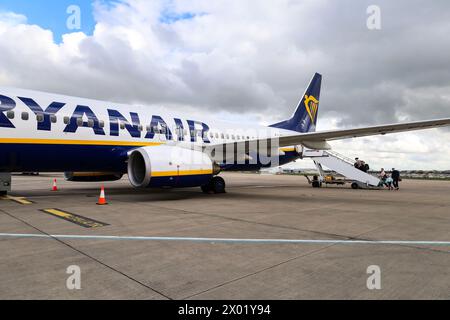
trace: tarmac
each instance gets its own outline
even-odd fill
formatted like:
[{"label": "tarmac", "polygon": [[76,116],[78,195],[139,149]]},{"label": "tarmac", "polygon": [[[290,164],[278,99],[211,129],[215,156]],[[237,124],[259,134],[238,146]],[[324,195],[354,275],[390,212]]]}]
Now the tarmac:
[{"label": "tarmac", "polygon": [[[226,173],[227,194],[205,195],[197,188],[166,190],[138,190],[131,187],[126,177],[120,181],[104,183],[108,205],[97,206],[101,183],[67,182],[58,174],[42,174],[38,176],[13,175],[13,191],[11,197],[0,199],[0,299],[450,299],[450,181],[403,180],[400,191],[376,190],[353,190],[348,186],[313,189],[302,176],[292,176]],[[68,286],[73,279],[70,266],[79,268],[81,290]],[[53,178],[57,179],[59,191],[51,191]]]}]

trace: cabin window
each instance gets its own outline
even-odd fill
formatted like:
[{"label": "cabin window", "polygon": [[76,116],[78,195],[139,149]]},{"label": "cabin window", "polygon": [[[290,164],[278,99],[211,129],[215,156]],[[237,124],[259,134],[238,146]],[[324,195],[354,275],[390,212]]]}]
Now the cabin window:
[{"label": "cabin window", "polygon": [[100,128],[104,128],[105,124],[103,120],[99,120],[99,126]]},{"label": "cabin window", "polygon": [[230,138],[229,134],[226,134],[226,139],[228,140]]},{"label": "cabin window", "polygon": [[71,119],[67,116],[66,115],[63,119],[64,124],[69,124],[70,120]]},{"label": "cabin window", "polygon": [[79,117],[79,118],[76,119],[77,126],[83,126],[83,119]]},{"label": "cabin window", "polygon": [[122,123],[120,123],[120,129],[124,130],[125,129],[125,125],[122,121]]},{"label": "cabin window", "polygon": [[93,119],[89,119],[88,122],[88,127],[93,128],[95,123],[94,124],[94,120]]},{"label": "cabin window", "polygon": [[29,119],[29,115],[28,112],[22,112],[21,116],[22,120],[28,121],[27,120]]},{"label": "cabin window", "polygon": [[211,131],[210,136],[211,139],[214,138],[214,135]]},{"label": "cabin window", "polygon": [[8,111],[7,114],[7,118],[10,119],[14,119],[15,113],[14,115],[14,111]]},{"label": "cabin window", "polygon": [[183,129],[180,127],[179,126],[177,133],[179,137],[180,135],[180,137],[183,136]]},{"label": "cabin window", "polygon": [[138,128],[138,130],[142,132],[143,130],[143,125],[139,125]]},{"label": "cabin window", "polygon": [[51,123],[56,123],[57,122],[57,118],[56,115],[51,115],[50,118]]},{"label": "cabin window", "polygon": [[37,122],[43,122],[44,120],[44,116],[42,114],[38,114],[37,116],[36,114],[36,118]]},{"label": "cabin window", "polygon": [[219,137],[219,134],[217,133],[216,132],[215,136],[218,140]]}]

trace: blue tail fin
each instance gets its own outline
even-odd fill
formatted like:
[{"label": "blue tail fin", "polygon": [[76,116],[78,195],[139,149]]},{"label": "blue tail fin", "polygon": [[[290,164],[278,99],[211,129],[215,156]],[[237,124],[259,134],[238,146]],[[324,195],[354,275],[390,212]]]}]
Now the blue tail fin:
[{"label": "blue tail fin", "polygon": [[299,132],[303,133],[315,131],[317,119],[319,104],[321,84],[322,76],[316,72],[309,85],[301,99],[293,115],[290,119],[271,125],[270,127],[285,129]]}]

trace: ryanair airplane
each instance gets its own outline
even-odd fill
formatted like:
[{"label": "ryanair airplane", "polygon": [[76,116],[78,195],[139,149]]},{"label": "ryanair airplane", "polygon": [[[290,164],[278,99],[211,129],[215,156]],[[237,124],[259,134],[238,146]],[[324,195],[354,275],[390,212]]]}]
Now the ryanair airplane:
[{"label": "ryanair airplane", "polygon": [[144,188],[161,187],[173,188],[198,186],[206,193],[225,193],[225,182],[218,173],[229,170],[254,171],[262,168],[282,165],[300,158],[303,148],[322,150],[331,149],[327,141],[430,128],[450,125],[450,118],[340,130],[316,132],[322,76],[316,72],[291,118],[269,126],[245,125],[216,120],[198,119],[187,115],[173,114],[161,108],[139,107],[11,88],[0,88],[0,172],[65,172],[66,179],[73,181],[106,181],[119,180],[125,173],[134,187]]}]

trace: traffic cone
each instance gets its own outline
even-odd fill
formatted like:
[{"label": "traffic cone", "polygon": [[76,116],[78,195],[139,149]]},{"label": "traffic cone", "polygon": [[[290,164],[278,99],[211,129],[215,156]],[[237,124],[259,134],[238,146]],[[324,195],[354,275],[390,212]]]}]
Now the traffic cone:
[{"label": "traffic cone", "polygon": [[104,185],[102,185],[101,188],[101,190],[98,202],[97,201],[97,205],[105,205],[107,204],[105,196]]},{"label": "traffic cone", "polygon": [[58,191],[57,184],[56,185],[57,180],[55,179],[54,178],[53,184],[52,191]]}]

